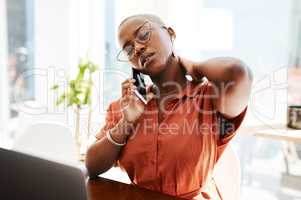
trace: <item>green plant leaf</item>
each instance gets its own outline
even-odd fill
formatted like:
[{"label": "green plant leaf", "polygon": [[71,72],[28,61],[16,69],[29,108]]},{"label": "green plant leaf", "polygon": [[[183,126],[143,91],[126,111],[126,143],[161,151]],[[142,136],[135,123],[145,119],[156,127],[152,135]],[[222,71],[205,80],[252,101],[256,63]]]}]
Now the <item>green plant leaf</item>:
[{"label": "green plant leaf", "polygon": [[[97,69],[98,71],[98,65],[97,65],[90,61],[87,56],[87,58],[85,59],[80,59],[77,68],[78,68],[78,72],[75,79],[71,80],[68,80],[68,86],[67,91],[64,92],[59,98],[57,102],[57,105],[63,103],[61,102],[67,101],[67,107],[71,106],[75,106],[79,108],[83,105],[90,104],[91,102],[92,90],[93,82],[92,75]],[[59,86],[55,85],[51,88],[54,90],[58,90]],[[87,75],[89,76],[84,76]]]},{"label": "green plant leaf", "polygon": [[91,87],[87,88],[85,95],[85,97],[83,103],[84,104],[90,104],[91,100],[90,101],[91,97],[91,88],[89,88]]},{"label": "green plant leaf", "polygon": [[73,96],[72,99],[72,103],[77,105],[81,105],[82,104],[80,100],[77,96]]},{"label": "green plant leaf", "polygon": [[64,94],[62,94],[59,98],[56,103],[57,106],[60,104],[66,99],[66,95]]},{"label": "green plant leaf", "polygon": [[52,86],[51,89],[52,90],[56,90],[60,87],[56,84]]}]

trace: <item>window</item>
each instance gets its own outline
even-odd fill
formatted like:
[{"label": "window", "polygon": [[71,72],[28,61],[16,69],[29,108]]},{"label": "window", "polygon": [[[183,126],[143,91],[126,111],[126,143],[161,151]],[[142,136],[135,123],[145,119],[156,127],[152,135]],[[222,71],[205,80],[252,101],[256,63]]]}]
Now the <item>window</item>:
[{"label": "window", "polygon": [[[7,64],[9,87],[9,101],[10,105],[12,105],[21,101],[30,100],[34,99],[34,82],[32,77],[26,77],[26,71],[33,68],[33,58],[34,52],[33,37],[34,39],[33,30],[33,0],[7,0],[6,3],[7,23],[7,53],[8,57],[7,60]],[[10,106],[10,117],[14,117],[18,115],[18,112]]]},{"label": "window", "polygon": [[116,14],[117,9],[119,6],[119,0],[106,0],[105,19],[105,71],[103,79],[104,90],[103,98],[104,96],[104,109],[106,109],[111,102],[119,98],[121,93],[121,82],[127,78],[131,76],[131,72],[130,67],[128,63],[118,62],[116,58],[119,48],[117,45],[116,37],[117,39],[116,30],[118,24]]}]

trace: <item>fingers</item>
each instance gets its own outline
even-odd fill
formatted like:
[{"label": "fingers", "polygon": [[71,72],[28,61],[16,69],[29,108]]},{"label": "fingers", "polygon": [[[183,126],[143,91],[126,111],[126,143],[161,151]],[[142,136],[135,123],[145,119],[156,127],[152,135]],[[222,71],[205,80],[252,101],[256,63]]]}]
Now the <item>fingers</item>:
[{"label": "fingers", "polygon": [[126,94],[125,96],[121,98],[121,106],[124,110],[125,109],[129,106],[134,104],[140,101],[138,97],[134,94],[134,90],[133,92],[132,90],[130,94]]},{"label": "fingers", "polygon": [[135,81],[135,79],[131,78],[130,78],[126,79],[126,80],[122,82],[122,85],[127,83],[132,82],[134,83]]},{"label": "fingers", "polygon": [[122,84],[122,96],[128,95],[131,94],[131,90],[134,90],[138,88],[134,85],[135,79],[129,78],[130,79],[126,79]]},{"label": "fingers", "polygon": [[153,88],[154,87],[156,86],[153,85],[149,87],[146,87],[146,91],[147,93],[152,92]]},{"label": "fingers", "polygon": [[[134,102],[139,103],[141,101],[136,95],[134,92],[137,88],[134,83],[135,83],[135,79],[131,78],[127,79],[122,83],[122,101],[124,106],[126,107],[129,103]],[[147,87],[147,91],[146,100],[148,102],[155,97],[155,94],[151,91],[151,87]]]},{"label": "fingers", "polygon": [[152,92],[148,92],[150,93],[147,93],[146,97],[147,103],[155,97],[155,94]]},{"label": "fingers", "polygon": [[131,102],[135,100],[135,98],[134,91],[138,88],[133,84],[135,83],[135,79],[131,78],[129,78],[125,80],[122,84],[122,103],[123,107],[125,107]]}]

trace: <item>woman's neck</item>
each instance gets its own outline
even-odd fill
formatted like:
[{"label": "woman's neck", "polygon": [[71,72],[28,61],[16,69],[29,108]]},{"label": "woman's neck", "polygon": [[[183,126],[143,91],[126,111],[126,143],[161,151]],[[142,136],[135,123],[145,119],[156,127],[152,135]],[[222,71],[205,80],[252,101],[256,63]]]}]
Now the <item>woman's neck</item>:
[{"label": "woman's neck", "polygon": [[185,72],[184,68],[180,65],[177,57],[171,56],[170,57],[163,70],[159,75],[150,77],[152,81],[158,88],[160,92],[160,96],[162,96],[165,94],[176,93],[181,91],[178,90],[180,90],[186,85],[187,81],[186,77],[185,76]]}]

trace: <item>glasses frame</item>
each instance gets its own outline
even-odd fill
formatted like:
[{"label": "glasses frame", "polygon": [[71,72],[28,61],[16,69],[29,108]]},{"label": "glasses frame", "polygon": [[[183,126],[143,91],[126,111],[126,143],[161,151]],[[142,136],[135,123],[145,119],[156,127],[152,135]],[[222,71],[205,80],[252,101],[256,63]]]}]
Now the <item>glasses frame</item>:
[{"label": "glasses frame", "polygon": [[[139,29],[134,39],[134,42],[136,42],[140,44],[147,44],[145,43],[149,42],[150,39],[152,35],[152,26],[150,22],[149,21],[145,21],[139,28]],[[150,27],[150,34],[147,40],[143,42],[137,39],[137,36],[142,27],[146,25],[144,24],[146,24],[149,23]],[[120,59],[120,55],[126,50],[123,49],[125,48],[121,49],[118,53],[116,57],[116,60],[119,62],[129,62],[129,60],[133,59],[131,58],[127,56],[126,56],[127,58],[127,60]],[[160,28],[165,28],[164,26],[160,26]],[[127,53],[124,53],[125,56]],[[134,53],[133,55],[135,55]],[[134,47],[135,49],[135,46]]]}]

